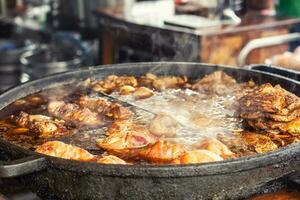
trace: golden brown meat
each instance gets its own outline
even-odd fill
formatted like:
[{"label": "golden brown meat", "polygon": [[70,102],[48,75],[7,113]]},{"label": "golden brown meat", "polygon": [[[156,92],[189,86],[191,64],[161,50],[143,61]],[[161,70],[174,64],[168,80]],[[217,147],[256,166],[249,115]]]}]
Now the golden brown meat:
[{"label": "golden brown meat", "polygon": [[219,156],[219,155],[207,150],[194,150],[192,151],[188,151],[186,152],[181,156],[173,161],[174,164],[191,164],[204,163],[211,162],[222,161],[223,159],[223,158]]},{"label": "golden brown meat", "polygon": [[117,103],[113,103],[106,100],[107,99],[99,98],[92,98],[85,96],[84,97],[80,97],[77,103],[78,103],[81,107],[90,109],[91,111],[96,112],[99,114],[105,115],[109,117],[111,117],[115,119],[129,119],[132,115],[133,113],[127,108]]},{"label": "golden brown meat", "polygon": [[83,108],[76,104],[72,103],[66,103],[63,101],[53,101],[48,104],[48,111],[51,115],[64,120],[76,126],[80,125],[84,125],[95,126],[103,124],[103,121],[101,120],[96,112],[93,112],[87,108]]},{"label": "golden brown meat", "polygon": [[139,152],[138,156],[150,162],[159,164],[168,163],[169,163],[177,158],[182,155],[185,151],[185,150],[181,145],[177,144],[168,143],[168,142],[161,140],[160,140],[148,148],[145,149]]},{"label": "golden brown meat", "polygon": [[241,118],[248,119],[254,119],[267,116],[265,114],[289,115],[293,111],[300,108],[300,98],[295,95],[289,92],[277,85],[274,87],[270,84],[263,84],[251,92],[242,97],[239,101],[240,107],[239,105],[239,110]]},{"label": "golden brown meat", "polygon": [[278,147],[275,142],[272,141],[272,139],[264,134],[254,133],[250,132],[246,132],[241,135],[242,139],[258,153],[263,153],[272,151],[278,149]]},{"label": "golden brown meat", "polygon": [[106,164],[124,164],[122,165],[128,164],[127,162],[122,159],[116,156],[112,155],[109,155],[105,156],[97,160],[97,163]]},{"label": "golden brown meat", "polygon": [[111,128],[108,129],[107,133],[108,137],[101,139],[97,141],[98,146],[110,152],[118,155],[121,157],[134,157],[139,152],[141,148],[144,148],[156,142],[157,138],[151,134],[149,132],[146,128],[141,125],[134,124],[131,122],[126,121],[122,122],[123,121],[118,121],[113,124]]},{"label": "golden brown meat", "polygon": [[76,160],[83,161],[96,161],[96,157],[85,150],[75,146],[63,143],[64,142],[56,141],[49,141],[51,142],[47,142],[37,147],[36,152],[50,156],[58,157],[60,158]]},{"label": "golden brown meat", "polygon": [[125,85],[123,87],[122,85],[119,89],[119,94],[124,95],[128,95],[132,93],[136,90],[133,86]]},{"label": "golden brown meat", "polygon": [[138,100],[139,99],[143,99],[148,98],[154,95],[154,93],[151,89],[144,87],[140,87],[136,89],[134,93],[133,91],[133,97]]},{"label": "golden brown meat", "polygon": [[155,79],[154,79],[152,84],[154,88],[160,91],[171,88],[176,88],[184,86],[187,82],[187,77],[169,76],[160,76]]},{"label": "golden brown meat", "polygon": [[157,136],[171,137],[175,136],[180,129],[181,127],[179,123],[172,117],[169,115],[162,113],[160,113],[153,118],[149,125],[149,131],[153,134]]},{"label": "golden brown meat", "polygon": [[246,121],[249,126],[257,130],[261,130],[272,133],[288,133],[292,135],[299,135],[300,133],[300,118],[297,118],[289,122],[283,122],[273,121],[266,119],[260,119],[260,118],[256,120],[248,120]]},{"label": "golden brown meat", "polygon": [[230,93],[232,94],[233,90],[233,87],[237,87],[238,85],[235,79],[225,73],[226,72],[221,71],[217,71],[208,75],[197,81],[192,85],[192,89],[200,91],[202,91],[210,93],[215,93],[220,95]]},{"label": "golden brown meat", "polygon": [[131,76],[121,76],[111,75],[109,76],[108,76],[104,79],[103,80],[89,81],[89,87],[91,87],[94,91],[107,93],[108,94],[116,90],[119,90],[121,87],[126,86],[130,86],[135,87],[139,84],[138,83],[135,77]]},{"label": "golden brown meat", "polygon": [[251,127],[256,130],[263,131],[267,133],[272,133],[283,134],[288,133],[294,135],[300,134],[300,98],[277,85],[274,87],[270,84],[263,84],[252,91],[243,96],[239,101],[239,108],[238,113],[241,118],[244,119],[245,124]]},{"label": "golden brown meat", "polygon": [[70,134],[70,130],[69,132],[64,125],[64,121],[60,120],[54,119],[50,117],[42,115],[31,115],[22,111],[18,115],[14,116],[14,115],[11,116],[11,120],[18,126],[23,128],[16,129],[12,130],[15,132],[17,131],[20,133],[26,133],[25,129],[29,129],[28,130],[33,132],[42,138],[49,137],[55,137]]},{"label": "golden brown meat", "polygon": [[198,143],[194,144],[193,146],[198,149],[204,149],[212,152],[224,158],[231,158],[235,157],[235,154],[224,144],[218,140],[214,138],[208,138],[203,140]]}]

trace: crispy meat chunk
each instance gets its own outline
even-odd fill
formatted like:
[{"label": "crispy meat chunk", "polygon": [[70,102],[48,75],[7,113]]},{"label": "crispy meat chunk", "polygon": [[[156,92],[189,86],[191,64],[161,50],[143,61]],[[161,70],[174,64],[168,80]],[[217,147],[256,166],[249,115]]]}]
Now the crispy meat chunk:
[{"label": "crispy meat chunk", "polygon": [[154,145],[139,152],[139,157],[140,157],[148,161],[155,163],[169,163],[177,158],[182,155],[185,151],[185,150],[182,146],[178,144],[174,144],[161,140],[160,140],[154,144]]},{"label": "crispy meat chunk", "polygon": [[222,161],[223,159],[223,158],[219,156],[219,155],[207,150],[194,150],[192,151],[188,151],[186,152],[181,156],[173,161],[174,164],[191,164],[204,163],[211,162]]},{"label": "crispy meat chunk", "polygon": [[135,90],[136,89],[132,86],[128,85],[123,85],[125,86],[121,86],[119,89],[119,93],[122,95],[128,95],[134,92]]},{"label": "crispy meat chunk", "polygon": [[101,139],[97,141],[98,146],[108,151],[118,155],[121,157],[134,157],[139,152],[141,148],[144,148],[156,142],[157,138],[151,134],[149,132],[144,126],[136,124],[132,122],[126,121],[117,121],[108,129],[107,133],[108,137]]},{"label": "crispy meat chunk", "polygon": [[48,112],[52,115],[56,117],[60,118],[76,126],[81,125],[88,125],[93,126],[100,125],[104,122],[100,119],[97,113],[93,112],[87,108],[83,108],[76,104],[72,103],[66,103],[63,101],[53,101],[48,104]]},{"label": "crispy meat chunk", "polygon": [[171,88],[176,88],[184,86],[187,82],[187,77],[167,76],[160,76],[162,77],[157,77],[157,78],[153,80],[153,87],[158,90],[160,91]]},{"label": "crispy meat chunk", "polygon": [[128,119],[132,116],[132,112],[127,108],[117,103],[113,103],[106,100],[107,99],[99,98],[92,98],[85,96],[84,97],[80,97],[77,103],[78,103],[81,107],[90,109],[91,111],[96,112],[99,114],[102,114],[115,119]]},{"label": "crispy meat chunk", "polygon": [[260,119],[260,118],[256,120],[247,120],[247,124],[251,127],[257,130],[262,130],[267,132],[276,133],[288,133],[292,135],[299,135],[300,133],[300,118],[297,118],[292,121],[288,122],[277,122],[266,119]]},{"label": "crispy meat chunk", "polygon": [[141,87],[137,88],[133,94],[134,98],[138,100],[139,99],[143,99],[148,98],[154,95],[154,93],[151,89],[144,87]]},{"label": "crispy meat chunk", "polygon": [[37,147],[36,152],[47,155],[61,158],[68,159],[83,161],[96,161],[96,157],[85,150],[75,146],[63,143],[64,142],[56,141],[49,141]]},{"label": "crispy meat chunk", "polygon": [[254,119],[262,117],[265,117],[266,113],[268,114],[287,115],[291,112],[295,110],[300,108],[300,98],[295,95],[289,92],[277,85],[274,88],[270,83],[264,84],[244,96],[239,100],[240,108],[240,114],[241,118],[248,119]]},{"label": "crispy meat chunk", "polygon": [[97,160],[97,163],[106,164],[125,164],[123,165],[127,164],[126,161],[125,161],[122,159],[116,156],[112,155],[108,155],[106,156],[105,156]]},{"label": "crispy meat chunk", "polygon": [[199,90],[197,91],[202,91],[210,93],[216,93],[220,95],[226,94],[228,93],[232,93],[234,87],[238,86],[238,85],[235,79],[225,73],[226,72],[221,71],[217,71],[213,73],[205,76],[205,77],[197,81],[192,85],[192,89]]},{"label": "crispy meat chunk", "polygon": [[22,111],[16,116],[11,116],[11,120],[17,125],[23,128],[15,130],[14,128],[14,131],[19,131],[19,133],[25,131],[24,128],[25,128],[33,132],[38,135],[38,136],[43,138],[48,137],[54,137],[59,136],[66,135],[70,133],[65,127],[64,125],[64,121],[60,120],[54,119],[50,117],[42,115],[31,115]]},{"label": "crispy meat chunk", "polygon": [[139,82],[141,86],[145,86],[149,88],[155,88],[155,89],[160,91],[171,88],[175,88],[182,87],[186,84],[188,80],[186,76],[178,77],[180,76],[158,76],[151,73],[147,73],[146,75],[139,78]]},{"label": "crispy meat chunk", "polygon": [[198,149],[204,149],[212,152],[224,158],[231,158],[235,156],[235,154],[224,144],[218,140],[214,138],[208,138],[201,141],[200,142],[193,145],[195,147]]},{"label": "crispy meat chunk", "polygon": [[263,153],[272,151],[277,149],[278,147],[272,140],[272,139],[264,134],[254,133],[250,132],[246,132],[242,134],[242,138],[246,143],[254,148],[257,153]]},{"label": "crispy meat chunk", "polygon": [[181,127],[179,123],[172,117],[169,115],[163,113],[159,113],[161,114],[156,115],[150,123],[149,125],[149,129],[151,133],[157,136],[171,137],[175,136],[180,129]]},{"label": "crispy meat chunk", "polygon": [[108,94],[116,90],[119,90],[121,87],[126,86],[130,86],[135,87],[139,84],[138,83],[135,77],[131,76],[121,76],[112,75],[108,76],[104,79],[99,81],[99,80],[94,81],[90,81],[89,86],[90,87],[95,91],[99,92],[103,92]]}]

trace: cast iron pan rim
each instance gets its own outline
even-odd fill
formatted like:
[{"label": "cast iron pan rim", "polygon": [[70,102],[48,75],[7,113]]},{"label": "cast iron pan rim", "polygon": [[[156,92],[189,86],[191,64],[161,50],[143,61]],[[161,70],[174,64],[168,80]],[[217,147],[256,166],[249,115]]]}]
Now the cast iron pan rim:
[{"label": "cast iron pan rim", "polygon": [[[11,145],[15,148],[19,148],[30,155],[34,154],[45,158],[52,163],[51,167],[78,171],[78,166],[86,171],[94,172],[97,171],[107,175],[114,175],[116,172],[121,175],[124,173],[124,176],[153,176],[154,173],[157,177],[184,176],[206,175],[217,174],[223,174],[243,171],[267,165],[279,163],[283,161],[288,161],[299,155],[300,149],[300,145],[294,144],[272,152],[260,154],[254,156],[244,157],[238,159],[228,160],[217,162],[202,164],[178,165],[124,165],[108,165],[93,163],[86,163],[78,161],[69,160],[42,155],[19,147],[13,144],[9,143]],[[66,72],[60,73],[25,83],[9,90],[0,95],[0,100],[11,93],[15,93],[32,85],[46,81],[50,81],[55,78],[75,74],[82,71],[88,71],[88,72],[104,70],[108,68],[112,70],[130,66],[138,67],[139,65],[144,66],[165,65],[173,65],[206,66],[226,68],[238,70],[251,71],[251,69],[243,68],[236,68],[228,66],[199,63],[173,62],[152,62],[148,63],[131,63],[111,65],[107,65],[84,68],[72,71],[73,72]],[[299,85],[299,82],[293,80],[288,78],[266,72],[254,72],[256,73],[270,75],[276,78],[284,79]],[[12,102],[4,103],[0,104],[0,110]],[[7,142],[0,138],[0,143],[7,143]],[[179,174],[169,173],[172,172],[180,172]]]}]

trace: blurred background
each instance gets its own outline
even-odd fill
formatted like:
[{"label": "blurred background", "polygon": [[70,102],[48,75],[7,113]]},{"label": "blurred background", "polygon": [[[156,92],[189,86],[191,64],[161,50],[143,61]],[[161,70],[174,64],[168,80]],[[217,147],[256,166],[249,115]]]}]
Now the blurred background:
[{"label": "blurred background", "polygon": [[241,67],[248,64],[259,63],[273,64],[295,69],[300,69],[300,49],[296,49],[300,40],[300,2],[293,0],[159,0],[155,1],[121,0],[0,0],[0,92],[14,85],[51,74],[86,66],[130,62],[163,61],[176,61],[199,62],[230,65]]}]

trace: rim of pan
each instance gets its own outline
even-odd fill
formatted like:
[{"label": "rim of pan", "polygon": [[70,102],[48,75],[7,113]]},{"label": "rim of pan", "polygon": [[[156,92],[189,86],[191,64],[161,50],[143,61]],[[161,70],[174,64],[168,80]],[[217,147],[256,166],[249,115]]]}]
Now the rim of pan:
[{"label": "rim of pan", "polygon": [[[0,142],[11,145],[12,147],[29,155],[38,155],[47,159],[52,167],[72,171],[79,171],[87,173],[93,173],[111,176],[117,176],[152,177],[181,177],[200,176],[234,173],[259,168],[267,167],[271,165],[275,168],[280,168],[280,163],[285,163],[287,166],[289,161],[294,160],[300,157],[300,145],[295,143],[271,152],[258,154],[251,156],[247,156],[235,159],[230,159],[222,161],[199,164],[175,165],[122,165],[108,164],[90,163],[53,157],[37,153],[23,148],[6,141],[0,138]],[[40,84],[40,90],[48,87],[43,87],[44,82],[52,82],[57,79],[61,79],[61,84],[66,83],[64,77],[86,72],[92,75],[96,71],[104,71],[108,69],[110,71],[117,70],[123,67],[132,67],[160,65],[185,65],[197,67],[203,66],[246,71],[263,75],[267,75],[287,81],[297,85],[300,85],[298,81],[294,80],[278,75],[267,72],[260,72],[254,71],[248,68],[238,68],[222,65],[217,65],[202,63],[176,62],[147,62],[145,63],[130,63],[96,66],[83,68],[72,71],[51,75],[43,78],[28,82],[18,86],[9,89],[0,95],[0,110],[16,100],[37,91],[36,86]],[[16,96],[16,94],[23,93],[20,91],[25,91],[24,95]],[[5,101],[6,97],[9,99]]]}]

